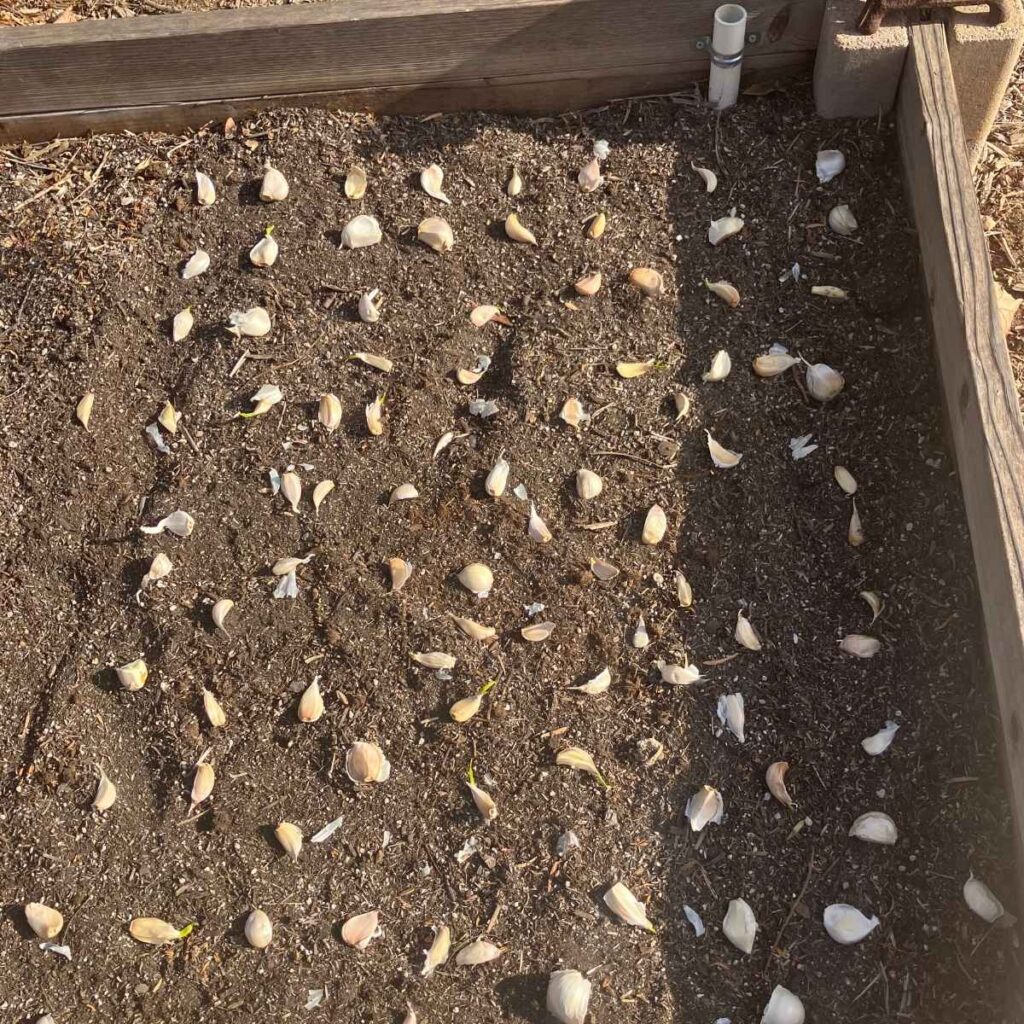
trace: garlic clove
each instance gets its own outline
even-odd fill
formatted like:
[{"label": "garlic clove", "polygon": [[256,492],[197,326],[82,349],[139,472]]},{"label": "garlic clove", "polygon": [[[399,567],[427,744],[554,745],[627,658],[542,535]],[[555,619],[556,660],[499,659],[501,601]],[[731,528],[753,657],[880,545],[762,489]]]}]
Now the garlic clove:
[{"label": "garlic clove", "polygon": [[179,509],[158,521],[154,527],[140,526],[140,532],[150,535],[157,535],[168,532],[180,538],[185,538],[191,535],[195,525],[194,520],[187,512]]},{"label": "garlic clove", "polygon": [[660,543],[667,531],[667,517],[662,507],[654,503],[647,512],[642,530],[641,539],[645,545],[654,546]]},{"label": "garlic clove", "polygon": [[716,788],[705,785],[691,796],[686,806],[685,813],[690,822],[691,830],[696,833],[702,831],[708,823],[720,824],[724,813],[724,802],[721,794]]},{"label": "garlic clove", "polygon": [[325,393],[320,397],[318,409],[318,420],[328,432],[333,432],[340,427],[342,419],[342,406],[339,398],[334,393]]},{"label": "garlic clove", "polygon": [[279,559],[271,566],[271,571],[274,576],[285,576],[295,571],[299,567],[306,564],[315,556],[311,554],[304,558],[300,558],[296,556],[290,556]]},{"label": "garlic clove", "polygon": [[447,962],[450,953],[451,937],[450,929],[446,924],[442,924],[435,932],[430,948],[425,953],[425,963],[420,975],[428,980],[432,977],[437,967],[441,966]]},{"label": "garlic clove", "polygon": [[290,190],[288,182],[284,175],[270,164],[269,160],[264,163],[264,174],[260,189],[260,199],[265,202],[283,201],[287,197]]},{"label": "garlic clove", "polygon": [[633,379],[644,375],[655,365],[655,359],[633,362],[625,361],[621,361],[616,364],[616,372],[622,379]]},{"label": "garlic clove", "polygon": [[125,689],[131,691],[137,691],[143,687],[148,677],[148,667],[143,659],[138,659],[116,669],[116,675],[121,686]]},{"label": "garlic clove", "polygon": [[348,168],[345,176],[344,189],[346,197],[350,200],[358,200],[364,197],[367,186],[367,175],[365,170],[361,165],[355,164]]},{"label": "garlic clove", "polygon": [[850,945],[858,943],[868,936],[881,923],[876,916],[867,917],[859,909],[847,904],[833,904],[826,907],[823,913],[823,924],[828,935],[836,942],[843,945]]},{"label": "garlic clove", "polygon": [[655,928],[646,915],[646,908],[622,882],[617,882],[608,889],[603,898],[606,905],[619,919],[628,925],[640,928],[651,933],[655,933]]},{"label": "garlic clove", "polygon": [[346,773],[353,782],[362,783],[382,783],[387,781],[391,772],[391,766],[378,745],[360,741],[353,744],[347,752],[345,765]]},{"label": "garlic clove", "polygon": [[166,401],[157,418],[157,422],[172,435],[176,434],[179,422],[182,414],[176,411],[173,405],[170,401]]},{"label": "garlic clove", "polygon": [[379,912],[377,910],[354,916],[344,922],[341,931],[341,938],[346,944],[359,950],[364,950],[374,938],[382,934],[379,925]]},{"label": "garlic clove", "polygon": [[591,417],[585,410],[581,402],[576,397],[570,397],[565,402],[560,410],[559,417],[571,427],[576,428],[589,421]]},{"label": "garlic clove", "polygon": [[454,246],[454,237],[451,227],[444,219],[436,217],[428,217],[419,223],[417,231],[417,238],[424,244],[435,251],[441,253],[450,251]]},{"label": "garlic clove", "polygon": [[483,699],[480,693],[461,699],[452,704],[449,708],[449,714],[452,720],[460,724],[464,723],[476,715],[481,708]]},{"label": "garlic clove", "polygon": [[835,286],[825,285],[817,285],[811,287],[810,291],[812,295],[839,302],[846,301],[849,297],[848,293],[843,289]]},{"label": "garlic clove", "polygon": [[971,873],[963,888],[963,896],[969,908],[977,915],[990,924],[1011,924],[1015,922],[1015,918],[1006,912],[1004,906],[987,885]]},{"label": "garlic clove", "polygon": [[548,1012],[563,1024],[584,1024],[591,996],[592,984],[578,970],[556,970],[551,973],[548,984],[546,996],[546,1007]]},{"label": "garlic clove", "polygon": [[469,315],[470,322],[478,329],[483,328],[487,324],[493,321],[507,326],[511,325],[511,321],[502,313],[499,307],[494,305],[485,304],[476,306],[472,309]]},{"label": "garlic clove", "polygon": [[117,796],[116,786],[110,780],[101,766],[97,765],[97,769],[99,777],[97,786],[92,803],[92,809],[102,812],[107,810],[115,803]]},{"label": "garlic clove", "polygon": [[840,373],[824,363],[808,364],[806,372],[806,387],[811,396],[822,403],[832,400],[844,389],[844,379]]},{"label": "garlic clove", "polygon": [[714,282],[705,279],[704,284],[706,288],[724,302],[729,307],[734,308],[738,306],[741,300],[741,296],[737,288],[728,281],[722,280]]},{"label": "garlic clove", "polygon": [[840,204],[831,209],[828,215],[828,224],[832,231],[843,236],[849,236],[856,232],[858,225],[856,219],[848,205]]},{"label": "garlic clove", "polygon": [[609,689],[611,682],[611,671],[606,667],[591,679],[579,686],[569,687],[573,690],[589,696],[596,696],[604,693]]},{"label": "garlic clove", "polygon": [[603,279],[601,272],[598,271],[580,278],[574,283],[574,289],[579,296],[590,297],[596,294],[601,288]]},{"label": "garlic clove", "polygon": [[199,205],[206,206],[212,205],[216,199],[216,191],[215,186],[211,178],[203,172],[195,171],[196,187],[196,198]]},{"label": "garlic clove", "polygon": [[757,651],[762,649],[762,643],[758,634],[741,609],[737,614],[737,619],[734,634],[736,641],[742,646],[750,650]]},{"label": "garlic clove", "polygon": [[413,652],[410,654],[411,660],[424,667],[437,670],[441,669],[448,670],[454,668],[458,659],[454,656],[445,652],[437,651],[431,652]]},{"label": "garlic clove", "polygon": [[335,483],[331,480],[322,480],[315,487],[312,494],[312,503],[317,514],[320,506],[325,499],[335,488]]},{"label": "garlic clove", "polygon": [[479,641],[484,641],[492,639],[496,634],[496,630],[492,627],[479,623],[474,620],[468,618],[456,616],[449,613],[450,616],[461,631],[469,638]]},{"label": "garlic clove", "polygon": [[603,480],[599,475],[588,469],[582,468],[576,472],[576,488],[577,494],[581,499],[590,500],[597,498],[603,490]]},{"label": "garlic clove", "polygon": [[460,966],[477,966],[493,961],[502,955],[503,950],[486,940],[476,940],[463,947],[456,955],[456,964]]},{"label": "garlic clove", "polygon": [[279,256],[279,247],[277,241],[272,237],[273,226],[267,226],[264,236],[249,250],[249,260],[256,267],[265,268],[273,266]]},{"label": "garlic clove", "polygon": [[129,932],[136,941],[152,945],[162,945],[171,943],[179,940],[187,935],[191,927],[179,930],[169,923],[159,918],[146,917],[132,918],[129,927]]},{"label": "garlic clove", "polygon": [[420,185],[426,194],[433,198],[450,205],[451,201],[442,190],[444,173],[441,167],[434,162],[422,170],[420,176]]},{"label": "garlic clove", "polygon": [[596,191],[604,181],[604,176],[601,174],[600,161],[595,157],[578,172],[577,180],[581,191],[585,193],[590,193]]},{"label": "garlic clove", "polygon": [[554,623],[550,622],[543,622],[523,627],[520,632],[523,639],[529,642],[540,642],[548,639],[556,627]]},{"label": "garlic clove", "polygon": [[358,304],[358,313],[361,320],[366,323],[375,323],[379,321],[380,317],[380,309],[382,302],[380,289],[375,288],[367,292],[363,293],[360,297]]},{"label": "garlic clove", "polygon": [[366,352],[355,352],[352,357],[371,367],[379,370],[385,373],[390,373],[394,367],[394,363],[386,357]]},{"label": "garlic clove", "polygon": [[175,315],[172,321],[172,341],[176,343],[185,339],[191,331],[194,325],[194,317],[190,307],[186,307]]},{"label": "garlic clove", "polygon": [[765,378],[775,377],[796,365],[800,361],[795,357],[784,353],[770,354],[757,356],[753,362],[753,369],[756,375]]},{"label": "garlic clove", "polygon": [[709,194],[714,192],[718,183],[716,174],[709,169],[698,166],[691,161],[691,167],[701,178],[705,185],[705,191]]},{"label": "garlic clove", "polygon": [[282,820],[275,829],[275,837],[285,852],[293,862],[297,862],[303,845],[303,833],[295,824]]},{"label": "garlic clove", "polygon": [[848,541],[851,546],[857,547],[864,543],[865,539],[865,535],[855,499],[852,504],[851,516],[848,529]]},{"label": "garlic clove", "polygon": [[675,573],[677,602],[681,608],[690,608],[693,603],[693,593],[692,588],[683,572],[677,570]]},{"label": "garlic clove", "polygon": [[555,759],[556,765],[569,768],[592,775],[603,788],[610,788],[608,783],[597,768],[592,755],[587,751],[578,747],[569,747],[558,752]]},{"label": "garlic clove", "polygon": [[648,297],[660,297],[666,293],[666,286],[662,275],[654,269],[645,267],[639,267],[630,271],[628,279],[630,286],[635,290]]},{"label": "garlic clove", "polygon": [[717,382],[726,379],[731,371],[732,366],[730,357],[727,351],[723,350],[719,350],[713,358],[710,369],[702,375],[702,379],[706,382]]},{"label": "garlic clove", "polygon": [[833,149],[818,151],[815,164],[816,174],[820,183],[827,183],[839,175],[846,168],[846,159],[841,151]]},{"label": "garlic clove", "polygon": [[778,984],[773,990],[769,1000],[763,1012],[760,1024],[804,1024],[805,1012],[802,1002],[796,995]]},{"label": "garlic clove", "polygon": [[299,721],[306,724],[310,724],[319,720],[324,713],[325,707],[318,679],[314,679],[305,689],[299,701],[296,714]]},{"label": "garlic clove", "polygon": [[530,539],[536,543],[544,544],[551,541],[552,535],[544,521],[539,515],[536,510],[535,505],[531,502],[529,519],[528,524],[528,535]]},{"label": "garlic clove", "polygon": [[866,590],[859,592],[859,596],[868,604],[872,611],[871,625],[879,617],[884,607],[882,599],[878,593]]},{"label": "garlic clove", "polygon": [[204,687],[202,691],[203,699],[204,712],[211,727],[216,728],[221,728],[225,726],[226,722],[226,716],[221,705],[213,693]]},{"label": "garlic clove", "polygon": [[375,217],[367,215],[359,215],[348,222],[342,230],[341,241],[341,247],[353,250],[378,244],[382,239],[381,229]]},{"label": "garlic clove", "polygon": [[897,828],[892,818],[883,812],[872,811],[861,815],[854,821],[849,831],[849,835],[863,841],[883,845],[894,845],[898,837]]},{"label": "garlic clove", "polygon": [[658,670],[662,681],[670,685],[685,686],[699,681],[703,678],[696,665],[681,665],[669,663],[660,660],[655,662],[655,666]]},{"label": "garlic clove", "polygon": [[860,634],[849,634],[839,643],[840,649],[845,653],[860,658],[870,658],[875,656],[879,651],[881,647],[880,641],[873,637]]},{"label": "garlic clove", "polygon": [[95,401],[95,394],[92,392],[86,392],[79,401],[76,406],[76,417],[85,429],[88,430],[89,424]]},{"label": "garlic clove", "polygon": [[509,463],[500,455],[486,477],[484,487],[486,493],[493,498],[499,498],[505,493],[510,467]]},{"label": "garlic clove", "polygon": [[537,245],[538,243],[534,234],[528,229],[522,225],[516,213],[510,213],[506,219],[504,225],[504,229],[507,236],[511,241],[532,245]]},{"label": "garlic clove", "polygon": [[203,274],[210,267],[210,258],[208,253],[201,249],[197,249],[194,253],[187,261],[182,269],[181,276],[183,280],[189,280]]},{"label": "garlic clove", "polygon": [[676,411],[675,423],[678,423],[689,415],[691,407],[691,400],[687,394],[679,392],[673,395],[673,401]]},{"label": "garlic clove", "polygon": [[522,192],[524,185],[523,180],[517,168],[513,166],[512,171],[506,186],[506,194],[511,198],[515,198]]},{"label": "garlic clove", "polygon": [[283,393],[280,388],[275,385],[266,384],[262,386],[249,399],[255,406],[251,416],[261,415],[283,400]]},{"label": "garlic clove", "polygon": [[281,481],[280,492],[285,499],[291,506],[293,513],[297,513],[301,497],[302,486],[300,479],[297,474],[291,471],[288,471],[281,475]]},{"label": "garlic clove", "polygon": [[215,773],[212,765],[207,762],[201,762],[196,765],[190,797],[192,806],[190,812],[194,811],[195,807],[209,798],[212,793],[215,783]]},{"label": "garlic clove", "polygon": [[494,820],[498,817],[499,811],[496,803],[491,796],[472,782],[467,782],[466,784],[470,791],[475,807],[478,811],[485,822],[489,822]]},{"label": "garlic clove", "polygon": [[857,481],[849,471],[841,465],[834,466],[834,477],[839,487],[848,495],[852,495],[856,493],[857,489]]},{"label": "garlic clove", "polygon": [[744,730],[745,720],[744,698],[740,692],[720,696],[717,708],[717,714],[720,721],[736,738],[741,743],[745,742]]},{"label": "garlic clove", "polygon": [[387,562],[391,584],[391,593],[397,593],[402,589],[411,577],[413,570],[413,565],[402,558],[392,557]]},{"label": "garlic clove", "polygon": [[250,946],[256,949],[265,949],[272,940],[273,929],[269,916],[263,911],[259,909],[253,909],[247,917],[244,928],[245,937]]},{"label": "garlic clove", "polygon": [[708,241],[715,246],[743,230],[745,223],[742,219],[734,215],[730,215],[711,221],[708,233]]},{"label": "garlic clove", "polygon": [[785,778],[790,766],[785,760],[771,763],[766,772],[765,779],[768,790],[777,801],[787,808],[794,806],[794,802],[785,785]]},{"label": "garlic clove", "polygon": [[607,215],[603,212],[599,212],[589,219],[589,224],[586,233],[588,238],[595,240],[599,239],[604,233],[607,226]]},{"label": "garlic clove", "polygon": [[234,311],[229,316],[229,324],[227,331],[237,337],[262,337],[268,334],[272,328],[272,324],[268,311],[261,307],[254,307],[244,311]]},{"label": "garlic clove", "polygon": [[60,933],[64,926],[64,918],[60,912],[42,903],[36,902],[30,902],[24,906],[24,912],[27,923],[31,929],[41,940],[48,941],[55,939]]},{"label": "garlic clove", "polygon": [[403,1020],[402,1024],[418,1024],[418,1020],[417,1015],[411,1004],[412,1003],[407,1003],[407,1012]]},{"label": "garlic clove", "polygon": [[732,468],[739,464],[742,458],[742,453],[737,453],[727,449],[714,439],[710,432],[705,430],[707,437],[707,445],[712,461],[717,468]]},{"label": "garlic clove", "polygon": [[383,423],[383,411],[384,395],[379,395],[373,402],[366,405],[365,410],[365,415],[368,431],[373,436],[381,436],[384,430]]},{"label": "garlic clove", "polygon": [[228,614],[233,608],[235,604],[231,599],[219,599],[213,606],[211,610],[211,618],[216,628],[222,630],[226,635],[227,631],[225,625],[226,618]]},{"label": "garlic clove", "polygon": [[752,909],[745,900],[739,898],[731,900],[722,927],[723,933],[730,943],[742,952],[748,954],[752,952],[758,926]]},{"label": "garlic clove", "polygon": [[173,566],[168,556],[164,552],[159,552],[153,559],[149,569],[142,578],[141,583],[143,589],[151,583],[167,577],[173,570]]},{"label": "garlic clove", "polygon": [[900,726],[896,722],[887,721],[882,729],[861,741],[861,746],[869,756],[878,756],[885,752],[891,745]]},{"label": "garlic clove", "polygon": [[459,572],[458,579],[461,585],[480,599],[486,598],[493,588],[494,580],[492,572],[488,566],[482,563],[470,563]]}]

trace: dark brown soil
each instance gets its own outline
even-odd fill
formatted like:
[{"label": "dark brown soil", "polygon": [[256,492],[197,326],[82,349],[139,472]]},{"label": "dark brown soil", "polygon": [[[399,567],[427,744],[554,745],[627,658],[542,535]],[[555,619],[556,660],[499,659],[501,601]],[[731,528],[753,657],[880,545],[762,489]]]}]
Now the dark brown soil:
[{"label": "dark brown soil", "polygon": [[[288,111],[246,122],[235,135],[112,137],[24,149],[2,157],[0,469],[4,555],[0,821],[0,1011],[13,1022],[51,1011],[58,1021],[399,1021],[409,1000],[424,1022],[542,1021],[546,975],[560,965],[592,972],[592,1021],[755,1022],[776,982],[801,994],[812,1022],[1005,1021],[1006,984],[1020,973],[1014,931],[990,930],[964,906],[960,888],[972,869],[1011,905],[1014,870],[956,471],[946,451],[914,252],[889,126],[820,124],[800,90],[746,102],[720,122],[683,101],[633,102],[565,120],[453,117],[406,121]],[[795,376],[760,381],[748,367],[774,340],[843,371],[847,389],[826,407],[808,399]],[[431,926],[446,920],[458,945],[483,933],[506,950],[496,963],[418,977]],[[73,962],[42,952],[26,931],[21,906],[31,899],[62,909]],[[883,923],[862,945],[841,948],[824,934],[820,913],[831,902],[851,902]],[[343,772],[347,745],[364,737],[382,744],[394,768],[388,784],[357,789]],[[245,347],[222,330],[229,312],[258,303],[270,309],[275,326],[234,378],[228,375]],[[134,943],[125,927],[134,914],[196,924],[187,941],[157,951]],[[647,903],[655,936],[612,921],[599,897],[618,878]],[[720,934],[728,899],[744,896],[761,924],[753,956],[740,955]],[[726,820],[693,837],[682,811],[690,794],[708,782],[723,791]],[[344,827],[291,864],[271,835],[282,818],[311,834],[341,814]],[[314,552],[295,601],[274,601],[268,566],[281,556]],[[901,834],[893,849],[848,839],[854,817],[873,808],[893,815]],[[185,418],[170,457],[156,453],[143,432],[169,396]],[[379,217],[384,243],[355,253],[337,250],[342,224],[361,211]],[[717,697],[738,690],[747,700],[747,742],[715,734]],[[340,921],[376,907],[385,933],[362,953],[339,942]],[[219,778],[208,810],[189,817],[192,766],[208,747]],[[297,463],[306,490],[298,516],[268,490],[268,469]],[[855,473],[867,543],[848,546],[849,501],[831,479],[838,462]],[[605,187],[582,196],[574,179],[597,137],[611,142]],[[449,218],[457,246],[442,257],[416,243],[414,225],[428,213]],[[461,565],[479,558],[495,569],[495,593],[478,605],[454,582]],[[688,657],[703,665],[707,680],[684,690],[659,683],[653,661]],[[590,750],[612,787],[554,765],[555,752],[570,743]],[[273,918],[276,939],[264,954],[245,947],[240,925],[254,904]],[[180,507],[196,517],[190,539],[144,537],[137,529]],[[291,179],[292,197],[270,208],[255,197],[266,156]],[[469,764],[501,808],[497,822],[482,827],[463,784]],[[766,796],[763,771],[779,758],[791,762],[792,813]],[[494,677],[498,685],[470,724],[451,724],[446,707]],[[297,692],[319,675],[328,711],[314,726],[296,722]],[[266,381],[283,388],[286,401],[261,419],[231,418]],[[850,169],[827,187],[813,177],[814,152],[827,144],[845,151]],[[282,252],[272,271],[254,271],[244,255],[271,221]],[[663,271],[669,296],[644,301],[624,284],[637,264]],[[644,511],[656,500],[668,511],[669,536],[653,550],[638,542]],[[415,186],[419,168],[442,163],[452,206],[441,208]],[[141,692],[119,690],[110,668],[144,655],[152,675]],[[329,438],[314,423],[321,392],[340,395],[346,423]],[[829,234],[823,220],[835,202],[849,202],[861,225],[853,240]],[[119,787],[119,801],[103,816],[89,811],[98,763]],[[487,499],[481,481],[500,452],[512,463],[509,495]],[[463,638],[447,614],[472,615],[500,630],[490,647]],[[368,167],[371,188],[362,203],[345,201],[342,172],[353,159]],[[712,249],[706,225],[737,206],[745,233]],[[527,539],[523,483],[555,535],[544,547]],[[876,659],[841,656],[838,639],[867,631],[884,641]],[[859,744],[891,718],[902,726],[888,754],[869,759]],[[400,595],[389,594],[382,560],[400,554],[417,568]],[[544,644],[519,638],[532,601],[558,629]],[[500,223],[513,208],[540,239],[536,249],[507,242]],[[458,654],[452,680],[410,662],[417,649]],[[513,324],[474,330],[466,313],[479,302],[500,304]],[[732,638],[737,609],[747,608],[765,649],[746,652]],[[711,467],[704,430],[745,455],[732,471]],[[379,325],[358,322],[355,300],[373,286],[387,299]],[[572,489],[580,465],[604,476],[604,494],[584,505]],[[731,311],[702,289],[703,277],[731,279],[744,301]],[[168,317],[191,303],[198,327],[184,344],[169,342]],[[142,574],[162,549],[175,571],[135,601]],[[194,205],[191,176],[198,166],[218,182],[213,208]],[[577,434],[557,418],[570,394],[596,416]],[[609,665],[613,688],[596,699],[566,690]],[[362,406],[386,391],[384,436],[367,436]],[[201,686],[216,692],[229,725],[211,732],[202,715]],[[212,255],[210,272],[184,283],[178,270],[199,243]],[[593,300],[573,297],[570,282],[597,267],[607,283]],[[451,376],[484,352],[495,361],[476,389]],[[389,355],[397,366],[388,378],[348,358],[357,349]],[[211,629],[210,601],[234,599],[229,638]],[[847,287],[853,301],[832,305],[809,295],[808,282]],[[602,586],[586,570],[593,555],[614,560],[623,575]],[[678,609],[671,580],[678,568],[693,582],[695,608]],[[725,383],[700,380],[721,347],[735,362]],[[619,380],[616,360],[656,358],[647,377]],[[605,237],[588,241],[582,222],[599,208],[610,215]],[[486,422],[467,414],[471,397],[494,398],[500,413]],[[307,495],[325,477],[338,483],[315,518]],[[719,170],[718,192],[705,195],[690,160]],[[90,433],[73,419],[79,396],[96,392]],[[794,463],[788,439],[807,432],[821,447]],[[886,609],[872,628],[861,589],[882,591]],[[702,913],[709,931],[698,941],[682,916],[684,902]],[[414,481],[420,500],[388,507],[390,489]],[[642,613],[654,642],[641,652],[628,642]],[[502,191],[514,163],[527,185],[514,203]],[[691,395],[693,413],[676,425],[671,396]],[[666,757],[647,768],[641,740],[662,742]],[[568,828],[582,845],[562,860],[554,847]],[[327,985],[324,1008],[306,1013],[307,991]],[[465,435],[432,459],[444,431]],[[472,837],[480,846],[463,864],[454,857]],[[807,279],[779,283],[796,260]]]}]

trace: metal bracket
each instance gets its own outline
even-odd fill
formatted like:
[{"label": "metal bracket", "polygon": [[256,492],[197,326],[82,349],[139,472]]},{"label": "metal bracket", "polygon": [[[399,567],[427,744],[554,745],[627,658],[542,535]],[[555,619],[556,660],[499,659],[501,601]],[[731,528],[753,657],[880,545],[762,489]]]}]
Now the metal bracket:
[{"label": "metal bracket", "polygon": [[[712,39],[710,35],[696,37],[695,44],[695,48],[700,51],[711,51],[711,45]],[[754,46],[760,43],[761,39],[760,33],[756,32],[751,32],[746,35],[745,44],[748,46]]]}]

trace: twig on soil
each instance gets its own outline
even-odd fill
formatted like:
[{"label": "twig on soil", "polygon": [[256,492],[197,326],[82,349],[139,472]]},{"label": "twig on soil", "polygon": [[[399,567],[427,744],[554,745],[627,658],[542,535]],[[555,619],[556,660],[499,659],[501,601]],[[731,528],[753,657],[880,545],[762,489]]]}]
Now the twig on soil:
[{"label": "twig on soil", "polygon": [[12,213],[17,213],[35,202],[50,192],[68,182],[72,175],[69,173],[63,176],[59,179],[36,193],[32,196],[14,206]]},{"label": "twig on soil", "polygon": [[200,450],[196,442],[185,424],[181,424],[182,430],[191,448],[197,455],[200,454]]},{"label": "twig on soil", "polygon": [[663,470],[668,470],[676,468],[674,464],[660,464],[644,458],[627,453],[609,450],[602,450],[591,453],[596,457],[602,456],[622,458],[640,463],[655,468]]},{"label": "twig on soil", "polygon": [[762,975],[767,976],[767,971],[775,952],[778,948],[783,935],[796,910],[797,906],[801,903],[810,883],[814,866],[814,850],[812,849],[805,878],[800,891],[790,908],[775,937],[769,948],[769,956]]}]

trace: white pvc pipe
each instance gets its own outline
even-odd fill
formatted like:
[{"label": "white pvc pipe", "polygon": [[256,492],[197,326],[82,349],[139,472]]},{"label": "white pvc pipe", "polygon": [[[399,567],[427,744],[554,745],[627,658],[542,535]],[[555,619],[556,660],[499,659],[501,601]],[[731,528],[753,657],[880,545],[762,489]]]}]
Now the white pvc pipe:
[{"label": "white pvc pipe", "polygon": [[711,50],[711,63],[708,96],[709,103],[718,110],[734,106],[738,96],[742,59],[746,35],[747,10],[735,2],[720,5],[715,11]]}]

